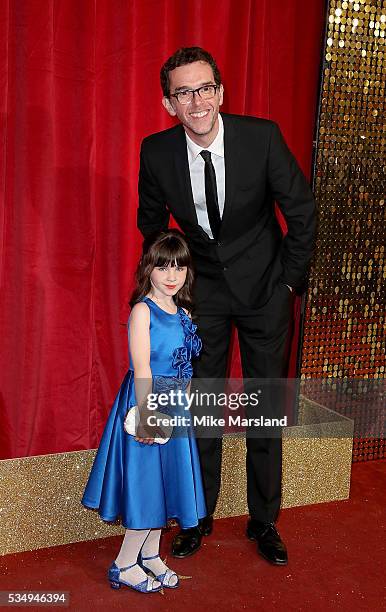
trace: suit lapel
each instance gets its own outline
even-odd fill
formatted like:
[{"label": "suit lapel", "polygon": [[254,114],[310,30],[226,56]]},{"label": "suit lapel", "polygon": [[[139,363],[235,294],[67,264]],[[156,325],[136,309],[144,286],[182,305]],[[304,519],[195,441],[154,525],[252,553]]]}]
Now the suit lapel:
[{"label": "suit lapel", "polygon": [[221,114],[224,125],[224,145],[225,167],[225,200],[220,235],[223,233],[226,224],[230,217],[233,197],[235,191],[239,164],[239,157],[238,136],[232,121],[232,118],[228,115]]},{"label": "suit lapel", "polygon": [[175,177],[178,185],[181,196],[181,205],[187,208],[189,218],[193,223],[198,224],[198,221],[196,211],[194,204],[189,168],[185,133],[182,125],[181,128],[178,132],[174,154],[175,172],[176,171]]}]

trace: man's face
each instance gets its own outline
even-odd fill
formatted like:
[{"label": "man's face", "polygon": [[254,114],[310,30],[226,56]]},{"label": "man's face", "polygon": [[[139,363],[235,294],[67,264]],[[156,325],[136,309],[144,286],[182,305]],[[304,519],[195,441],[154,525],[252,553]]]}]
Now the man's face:
[{"label": "man's face", "polygon": [[[214,97],[208,100],[204,100],[196,93],[190,103],[185,105],[180,104],[175,97],[163,98],[163,104],[170,115],[178,117],[187,133],[194,142],[203,146],[209,146],[216,136],[218,131],[218,116],[219,108],[223,101],[223,87],[221,84]],[[194,90],[204,85],[211,84],[215,84],[213,72],[211,66],[207,63],[202,61],[198,61],[182,66],[178,67],[169,72],[170,88],[170,94],[186,89]]]}]

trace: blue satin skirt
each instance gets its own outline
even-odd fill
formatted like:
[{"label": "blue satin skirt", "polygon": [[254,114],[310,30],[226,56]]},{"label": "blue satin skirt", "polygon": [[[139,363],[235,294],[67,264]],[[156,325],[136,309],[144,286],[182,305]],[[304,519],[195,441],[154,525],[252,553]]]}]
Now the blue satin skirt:
[{"label": "blue satin skirt", "polygon": [[135,405],[134,377],[133,371],[129,370],[122,384],[109,416],[81,503],[88,508],[97,509],[102,519],[106,521],[114,521],[119,517],[124,527],[132,529],[159,528],[165,526],[169,519],[176,519],[183,529],[196,526],[199,519],[206,516],[206,511],[200,466],[196,442],[191,431],[188,435],[171,438],[166,444],[144,445],[125,432],[123,424],[128,408]]}]

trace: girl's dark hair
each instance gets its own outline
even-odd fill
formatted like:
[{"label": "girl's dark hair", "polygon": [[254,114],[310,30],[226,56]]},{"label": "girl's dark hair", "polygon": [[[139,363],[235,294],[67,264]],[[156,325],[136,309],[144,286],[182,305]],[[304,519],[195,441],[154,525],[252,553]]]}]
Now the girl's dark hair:
[{"label": "girl's dark hair", "polygon": [[132,294],[130,301],[131,308],[151,291],[151,287],[150,276],[154,268],[170,265],[175,266],[187,267],[187,274],[185,283],[174,297],[174,301],[178,307],[182,307],[192,313],[193,305],[192,293],[194,278],[193,263],[187,243],[182,233],[174,228],[149,237],[143,241],[143,252],[136,271],[136,286]]},{"label": "girl's dark hair", "polygon": [[183,66],[198,61],[202,61],[208,63],[212,69],[215,82],[217,85],[221,85],[221,77],[220,72],[214,59],[210,53],[200,47],[182,47],[175,52],[163,65],[160,72],[160,78],[162,90],[165,97],[169,98],[170,94],[170,89],[169,72],[178,67]]}]

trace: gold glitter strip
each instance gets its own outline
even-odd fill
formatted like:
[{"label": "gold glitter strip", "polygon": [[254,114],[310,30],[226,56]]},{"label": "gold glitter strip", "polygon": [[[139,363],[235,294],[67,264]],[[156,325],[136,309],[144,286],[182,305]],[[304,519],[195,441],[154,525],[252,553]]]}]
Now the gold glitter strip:
[{"label": "gold glitter strip", "polygon": [[[80,502],[95,454],[94,449],[0,461],[0,554],[4,554],[117,535],[123,532],[122,527],[104,523],[95,511],[85,509]],[[305,424],[285,429],[283,443],[283,461],[282,508],[345,499],[349,496],[352,444],[352,421],[345,419],[331,422],[331,411],[323,424],[324,430],[320,430],[320,425],[307,424],[307,412],[299,416]],[[228,436],[224,438],[222,474],[222,487],[215,518],[248,514],[246,499],[245,442],[243,438]]]}]

